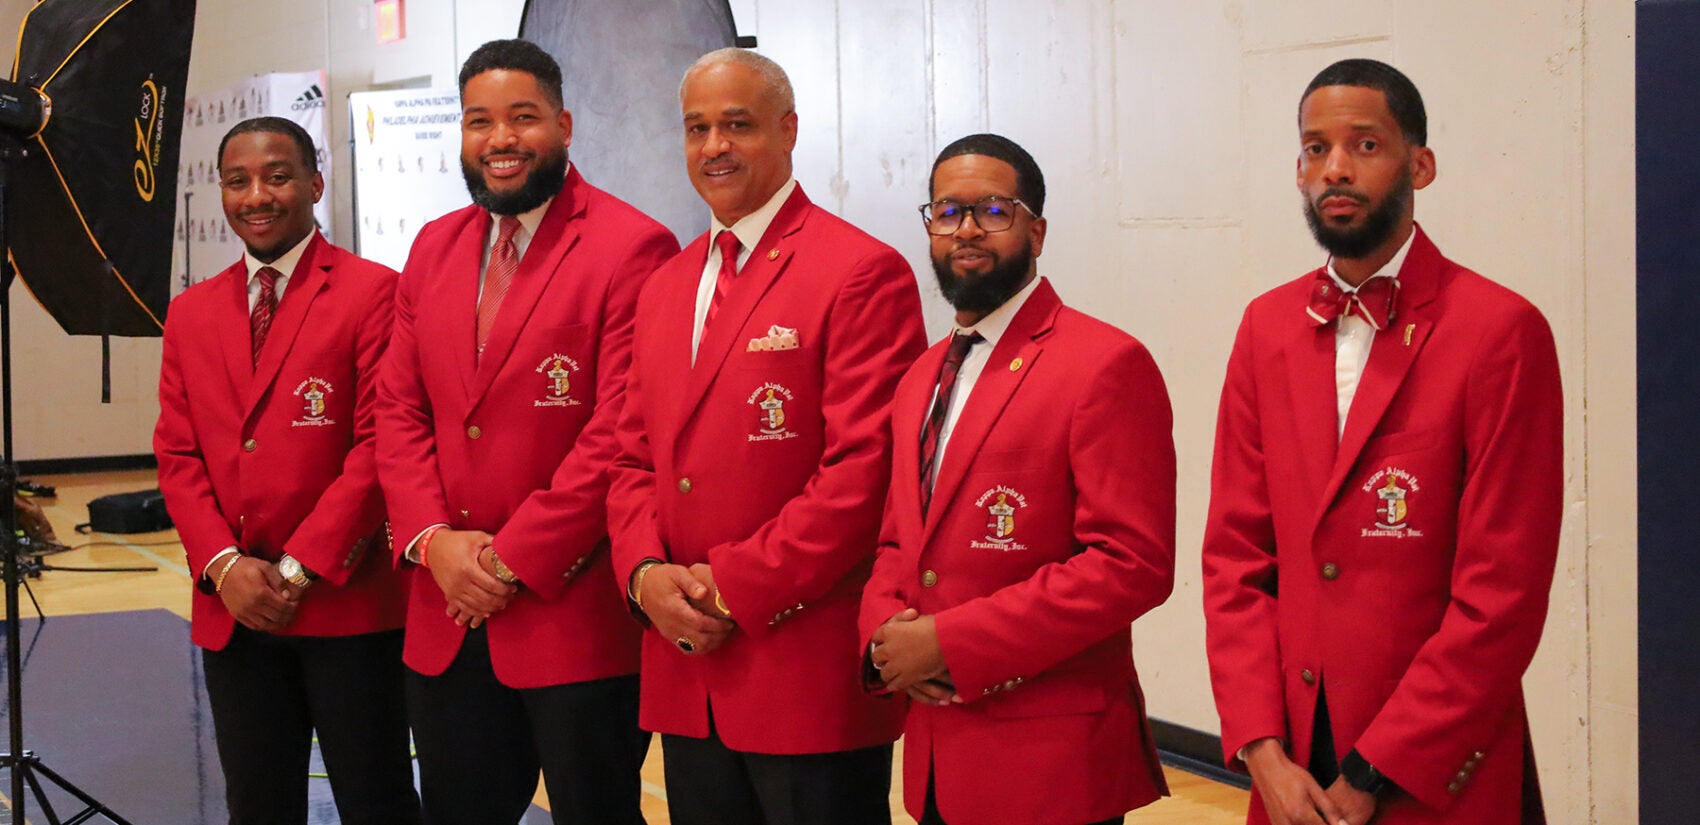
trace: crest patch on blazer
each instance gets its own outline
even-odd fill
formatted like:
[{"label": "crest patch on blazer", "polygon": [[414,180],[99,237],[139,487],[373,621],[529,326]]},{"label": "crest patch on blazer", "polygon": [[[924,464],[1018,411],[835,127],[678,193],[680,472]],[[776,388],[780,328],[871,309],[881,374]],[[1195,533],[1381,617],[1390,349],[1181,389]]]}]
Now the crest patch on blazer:
[{"label": "crest patch on blazer", "polygon": [[1029,547],[1016,539],[1019,511],[1027,508],[1028,504],[1024,495],[1012,488],[1004,485],[997,485],[976,499],[975,506],[987,512],[986,534],[983,540],[970,541],[971,548],[1010,551],[1025,550]]},{"label": "crest patch on blazer", "polygon": [[794,400],[794,394],[787,388],[772,382],[766,382],[760,386],[749,396],[747,403],[755,407],[758,413],[758,432],[748,435],[748,442],[781,441],[796,438],[799,434],[788,429],[786,403]]},{"label": "crest patch on blazer", "polygon": [[334,388],[329,382],[317,377],[309,377],[300,383],[294,390],[294,395],[301,398],[303,406],[303,416],[291,422],[291,427],[310,427],[335,425],[335,421],[327,417],[329,409],[329,400]]},{"label": "crest patch on blazer", "polygon": [[571,397],[572,387],[572,373],[579,371],[580,367],[576,360],[557,352],[544,359],[534,371],[546,379],[543,399],[534,401],[534,407],[561,407],[580,406],[583,402]]},{"label": "crest patch on blazer", "polygon": [[1373,496],[1374,508],[1373,527],[1362,529],[1361,537],[1417,538],[1423,535],[1422,530],[1411,527],[1409,521],[1411,515],[1412,495],[1420,491],[1420,483],[1414,475],[1401,468],[1389,466],[1371,475],[1361,487],[1362,491]]}]

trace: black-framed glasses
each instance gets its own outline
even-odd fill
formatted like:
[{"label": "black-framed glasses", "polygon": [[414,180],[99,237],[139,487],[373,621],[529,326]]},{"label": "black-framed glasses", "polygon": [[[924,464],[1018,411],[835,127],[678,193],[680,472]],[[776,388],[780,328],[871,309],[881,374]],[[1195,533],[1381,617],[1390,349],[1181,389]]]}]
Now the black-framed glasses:
[{"label": "black-framed glasses", "polygon": [[1038,217],[1021,199],[998,196],[987,196],[970,205],[946,199],[922,205],[918,208],[928,232],[933,235],[950,235],[956,232],[971,214],[978,226],[983,232],[992,233],[1007,230],[1013,225],[1017,206]]}]

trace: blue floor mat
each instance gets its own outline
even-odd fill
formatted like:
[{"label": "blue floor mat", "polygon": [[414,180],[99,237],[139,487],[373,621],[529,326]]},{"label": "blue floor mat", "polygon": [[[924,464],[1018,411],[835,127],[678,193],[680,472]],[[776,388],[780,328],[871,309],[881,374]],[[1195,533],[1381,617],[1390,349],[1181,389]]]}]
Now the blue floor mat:
[{"label": "blue floor mat", "polygon": [[[164,609],[22,620],[24,745],[47,766],[135,825],[221,825],[228,820],[198,648],[189,641],[188,623]],[[310,780],[310,825],[334,825],[338,820],[327,779]],[[62,819],[82,807],[56,788],[48,788],[49,798]],[[533,805],[523,825],[548,825],[549,815]],[[45,820],[32,797],[26,813],[34,823]],[[0,751],[5,750],[4,723],[9,709],[0,706]],[[322,773],[322,764],[315,748],[312,770]],[[0,803],[0,824],[12,821]],[[0,686],[4,683],[5,658],[0,656]],[[9,777],[0,782],[0,794],[8,793]]]}]

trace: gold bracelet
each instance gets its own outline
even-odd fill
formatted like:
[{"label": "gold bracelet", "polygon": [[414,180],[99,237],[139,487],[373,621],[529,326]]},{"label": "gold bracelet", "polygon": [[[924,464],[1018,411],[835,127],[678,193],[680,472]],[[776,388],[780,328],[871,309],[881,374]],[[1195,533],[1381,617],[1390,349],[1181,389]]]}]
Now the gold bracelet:
[{"label": "gold bracelet", "polygon": [[731,618],[731,614],[729,609],[724,601],[720,590],[717,587],[715,594],[714,602],[716,607],[723,613],[726,618]]},{"label": "gold bracelet", "polygon": [[220,572],[215,581],[215,594],[220,594],[222,591],[222,585],[229,572],[237,562],[241,560],[242,556],[240,553],[233,553],[231,559],[222,567]]},{"label": "gold bracelet", "polygon": [[641,599],[641,590],[644,578],[649,570],[663,563],[655,559],[645,559],[638,567],[633,576],[630,596],[632,601],[642,610],[643,606]]}]

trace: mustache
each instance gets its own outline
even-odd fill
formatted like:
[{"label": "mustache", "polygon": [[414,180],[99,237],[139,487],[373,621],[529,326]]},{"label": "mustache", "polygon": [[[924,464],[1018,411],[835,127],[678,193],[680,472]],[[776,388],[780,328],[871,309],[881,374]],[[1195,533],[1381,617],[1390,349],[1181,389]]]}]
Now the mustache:
[{"label": "mustache", "polygon": [[1348,198],[1362,205],[1367,205],[1370,200],[1368,196],[1361,192],[1342,186],[1332,186],[1326,189],[1315,198],[1314,202],[1319,204],[1327,199],[1337,197]]}]

